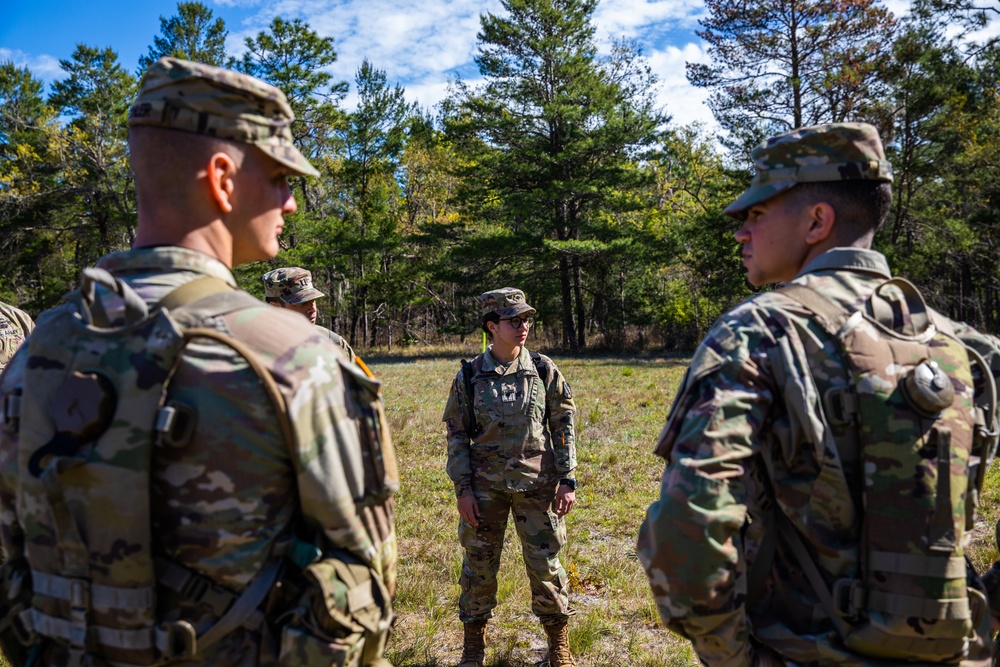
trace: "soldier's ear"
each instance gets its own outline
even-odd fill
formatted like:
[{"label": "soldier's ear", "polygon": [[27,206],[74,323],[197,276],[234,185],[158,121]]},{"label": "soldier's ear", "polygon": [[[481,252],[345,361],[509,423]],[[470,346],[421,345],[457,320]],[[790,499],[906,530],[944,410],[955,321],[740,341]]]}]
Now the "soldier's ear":
[{"label": "soldier's ear", "polygon": [[207,170],[207,181],[211,198],[222,213],[229,213],[234,209],[231,199],[235,186],[234,179],[237,169],[237,165],[231,156],[224,152],[217,152],[210,157]]},{"label": "soldier's ear", "polygon": [[809,219],[809,227],[804,241],[809,245],[815,245],[823,243],[829,239],[834,230],[836,219],[836,213],[833,207],[827,202],[821,201],[809,206],[807,212]]}]

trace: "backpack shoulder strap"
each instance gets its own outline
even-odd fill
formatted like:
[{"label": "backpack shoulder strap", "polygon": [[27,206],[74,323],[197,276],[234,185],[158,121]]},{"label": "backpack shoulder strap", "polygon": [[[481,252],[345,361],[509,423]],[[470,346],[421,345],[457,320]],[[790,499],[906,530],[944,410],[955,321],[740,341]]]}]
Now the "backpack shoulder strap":
[{"label": "backpack shoulder strap", "polygon": [[475,373],[474,362],[462,359],[461,364],[463,375],[466,404],[466,432],[472,440],[481,434],[479,424],[475,418],[474,409],[474,404],[473,377]]},{"label": "backpack shoulder strap", "polygon": [[829,333],[835,337],[838,331],[843,327],[850,315],[847,310],[826,297],[814,289],[804,285],[792,283],[780,287],[776,291],[788,297],[802,305],[813,314],[816,321]]},{"label": "backpack shoulder strap", "polygon": [[550,371],[550,366],[541,356],[539,352],[530,352],[529,355],[535,366],[539,376],[544,384],[548,383]]},{"label": "backpack shoulder strap", "polygon": [[237,291],[236,287],[221,279],[211,276],[204,276],[188,282],[174,289],[161,299],[154,307],[160,307],[170,310],[196,302],[205,297],[218,293],[224,293],[230,291]]}]

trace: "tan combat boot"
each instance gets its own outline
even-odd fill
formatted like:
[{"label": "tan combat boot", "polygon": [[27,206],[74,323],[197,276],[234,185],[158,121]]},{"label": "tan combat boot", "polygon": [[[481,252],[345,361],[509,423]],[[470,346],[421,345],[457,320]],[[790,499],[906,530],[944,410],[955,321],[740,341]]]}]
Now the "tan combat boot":
[{"label": "tan combat boot", "polygon": [[464,643],[462,660],[457,667],[483,667],[485,659],[485,639],[487,620],[482,620],[466,623],[464,623]]},{"label": "tan combat boot", "polygon": [[557,624],[543,625],[548,638],[549,662],[549,667],[576,667],[577,664],[572,655],[570,650],[568,634],[568,621],[564,620]]}]

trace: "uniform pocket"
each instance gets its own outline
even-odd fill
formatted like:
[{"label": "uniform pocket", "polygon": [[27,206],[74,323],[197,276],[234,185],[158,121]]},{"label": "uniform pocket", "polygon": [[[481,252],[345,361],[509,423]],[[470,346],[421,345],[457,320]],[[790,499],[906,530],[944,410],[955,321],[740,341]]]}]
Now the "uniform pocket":
[{"label": "uniform pocket", "polygon": [[282,632],[279,660],[280,667],[355,667],[360,665],[365,641],[361,632],[344,637],[332,639],[323,638],[308,629],[287,625]]}]

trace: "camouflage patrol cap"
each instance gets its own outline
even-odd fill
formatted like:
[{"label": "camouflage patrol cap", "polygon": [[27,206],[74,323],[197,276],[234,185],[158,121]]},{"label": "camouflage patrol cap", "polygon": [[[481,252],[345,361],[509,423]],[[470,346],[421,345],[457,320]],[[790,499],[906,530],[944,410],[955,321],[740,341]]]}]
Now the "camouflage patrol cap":
[{"label": "camouflage patrol cap", "polygon": [[482,312],[484,316],[494,312],[502,318],[508,318],[527,313],[534,314],[536,310],[526,303],[524,292],[518,289],[506,287],[484,293],[479,296],[482,306]]},{"label": "camouflage patrol cap", "polygon": [[267,272],[261,277],[265,287],[265,297],[278,298],[289,305],[296,305],[327,296],[313,286],[310,271],[299,267],[284,267]]},{"label": "camouflage patrol cap", "polygon": [[864,123],[832,123],[798,129],[770,138],[753,150],[751,155],[757,172],[749,188],[724,210],[725,214],[739,219],[743,217],[747,209],[801,183],[853,180],[893,181],[891,164],[886,161],[882,144],[875,127]]},{"label": "camouflage patrol cap", "polygon": [[290,128],[294,115],[284,93],[279,89],[256,78],[218,67],[169,57],[164,57],[150,65],[142,79],[138,96],[130,111],[128,125],[163,128],[210,136],[234,142],[255,145],[278,162],[303,175],[319,176],[318,172],[294,145]]}]

